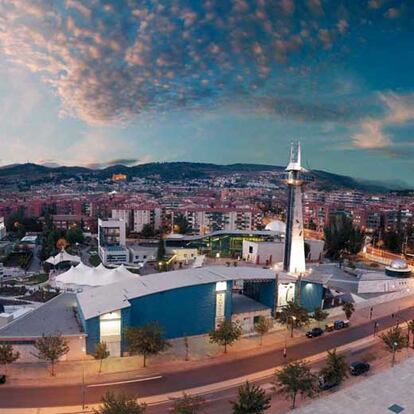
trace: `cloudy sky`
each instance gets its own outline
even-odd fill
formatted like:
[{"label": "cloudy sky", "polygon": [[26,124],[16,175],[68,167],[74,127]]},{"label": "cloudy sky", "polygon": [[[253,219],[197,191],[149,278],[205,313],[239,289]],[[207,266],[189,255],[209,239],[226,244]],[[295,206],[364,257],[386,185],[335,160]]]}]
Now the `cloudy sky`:
[{"label": "cloudy sky", "polygon": [[129,163],[176,160],[228,163],[243,162],[285,164],[290,141],[301,139],[304,151],[305,166],[359,177],[407,182],[414,187],[414,2],[410,0],[50,0],[0,0],[0,165],[28,161],[49,164],[107,165],[117,159]]}]

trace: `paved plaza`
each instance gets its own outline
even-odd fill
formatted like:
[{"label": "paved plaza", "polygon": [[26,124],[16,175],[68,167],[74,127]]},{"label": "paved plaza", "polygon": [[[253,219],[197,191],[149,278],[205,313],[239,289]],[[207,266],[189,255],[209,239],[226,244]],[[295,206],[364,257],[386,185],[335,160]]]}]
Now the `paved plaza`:
[{"label": "paved plaza", "polygon": [[402,362],[393,368],[373,376],[350,387],[334,393],[327,397],[319,399],[294,411],[297,414],[331,414],[335,413],[348,414],[410,414],[414,413],[414,395],[413,391],[414,387],[414,358]]}]

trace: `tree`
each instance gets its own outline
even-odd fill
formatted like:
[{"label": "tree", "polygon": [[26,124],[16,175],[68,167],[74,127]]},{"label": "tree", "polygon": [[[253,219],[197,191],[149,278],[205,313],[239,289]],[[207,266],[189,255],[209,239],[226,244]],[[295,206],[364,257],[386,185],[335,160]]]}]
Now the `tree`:
[{"label": "tree", "polygon": [[344,302],[342,308],[342,309],[344,312],[347,319],[350,319],[355,310],[353,303],[349,302]]},{"label": "tree", "polygon": [[153,225],[152,225],[148,223],[144,224],[142,229],[141,232],[141,236],[144,238],[150,238],[155,236],[155,233]]},{"label": "tree", "polygon": [[15,353],[13,350],[13,346],[10,344],[2,344],[4,345],[0,345],[0,364],[5,366],[5,372],[7,375],[7,369],[8,365],[14,362],[19,359],[20,355],[20,353],[16,351]]},{"label": "tree", "polygon": [[314,313],[312,316],[313,319],[318,322],[318,326],[320,326],[320,322],[324,321],[329,315],[329,313],[325,311],[322,310],[321,307],[317,307],[314,311]]},{"label": "tree", "polygon": [[99,342],[98,344],[97,342],[95,349],[95,353],[94,357],[95,359],[100,361],[99,369],[99,373],[101,373],[103,360],[109,357],[110,356],[110,352],[108,351],[106,342]]},{"label": "tree", "polygon": [[210,343],[215,343],[219,345],[224,346],[224,353],[227,353],[227,346],[230,346],[239,339],[242,333],[241,327],[236,323],[229,320],[225,320],[220,323],[217,329],[210,331],[209,335],[210,339]]},{"label": "tree", "polygon": [[266,395],[265,391],[261,387],[257,385],[252,385],[247,381],[244,385],[240,386],[238,390],[238,397],[237,401],[233,401],[231,402],[233,409],[233,414],[263,414],[270,406],[271,397]]},{"label": "tree", "polygon": [[340,259],[343,253],[352,254],[357,254],[362,249],[364,241],[364,234],[357,228],[353,224],[352,219],[344,214],[335,214],[330,217],[329,224],[324,229],[324,234],[326,253],[326,257],[336,260]]},{"label": "tree", "polygon": [[[414,320],[412,320],[407,322],[408,334],[407,338],[408,342],[408,346],[409,344],[409,335],[410,333],[414,335]],[[413,340],[412,346],[414,349],[414,338]]]},{"label": "tree", "polygon": [[98,410],[94,410],[94,414],[145,414],[146,408],[146,404],[141,404],[137,403],[135,398],[129,397],[123,394],[116,396],[112,393],[108,393],[102,398],[102,406]]},{"label": "tree", "polygon": [[404,348],[408,346],[407,336],[403,334],[402,329],[398,325],[384,333],[379,336],[383,341],[387,350],[392,354],[392,367],[395,362],[395,356],[396,352],[400,352]]},{"label": "tree", "polygon": [[291,335],[293,338],[293,329],[298,328],[304,325],[309,325],[309,315],[307,310],[299,305],[292,301],[289,301],[281,310],[277,315],[276,318],[279,323],[289,325],[291,326]]},{"label": "tree", "polygon": [[71,227],[66,231],[66,235],[65,237],[67,241],[68,241],[70,245],[74,245],[78,242],[80,244],[84,242],[84,237],[82,229],[76,225]]},{"label": "tree", "polygon": [[276,374],[275,383],[275,389],[278,393],[282,394],[287,398],[291,399],[292,403],[292,409],[294,409],[296,404],[296,400],[298,393],[302,395],[302,397],[306,397],[313,398],[318,392],[317,377],[312,373],[307,363],[305,362],[294,362],[288,364],[280,371]]},{"label": "tree", "polygon": [[321,370],[320,373],[324,378],[324,379],[330,383],[339,385],[344,379],[348,377],[348,367],[345,356],[336,353],[336,349],[328,352],[326,364]]},{"label": "tree", "polygon": [[258,322],[254,324],[254,329],[257,334],[260,335],[260,345],[262,345],[263,337],[270,329],[271,327],[271,323],[270,319],[266,318],[263,316],[259,316],[258,321]]},{"label": "tree", "polygon": [[54,367],[56,363],[62,356],[66,355],[69,351],[69,347],[65,339],[61,335],[55,336],[43,336],[35,342],[34,346],[38,352],[34,354],[38,359],[50,362],[51,364],[51,375],[54,376],[55,374]]},{"label": "tree", "polygon": [[200,396],[193,396],[184,392],[182,397],[173,399],[174,402],[173,411],[174,414],[196,414],[201,413],[206,403],[204,399]]},{"label": "tree", "polygon": [[182,214],[178,214],[174,219],[174,230],[178,230],[176,231],[181,234],[186,234],[192,231],[191,226],[190,226],[188,221],[184,215]]},{"label": "tree", "polygon": [[164,338],[162,329],[157,323],[153,322],[140,327],[130,327],[126,329],[125,338],[128,352],[133,355],[138,354],[143,356],[143,367],[146,367],[146,361],[148,356],[156,355],[166,349],[170,346],[169,342]]},{"label": "tree", "polygon": [[157,256],[157,261],[161,261],[163,260],[166,253],[165,247],[165,243],[163,238],[160,238],[158,245]]}]

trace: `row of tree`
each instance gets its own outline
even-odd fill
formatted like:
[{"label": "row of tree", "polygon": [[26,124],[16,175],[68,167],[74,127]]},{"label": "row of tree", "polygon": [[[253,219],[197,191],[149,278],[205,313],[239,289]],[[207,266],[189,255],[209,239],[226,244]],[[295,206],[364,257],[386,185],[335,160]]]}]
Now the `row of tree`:
[{"label": "row of tree", "polygon": [[[339,385],[347,378],[348,368],[345,357],[334,350],[328,352],[325,366],[316,374],[312,372],[311,368],[307,363],[302,361],[289,363],[276,373],[274,383],[274,390],[291,400],[293,409],[296,404],[297,395],[312,398],[320,392],[320,377],[332,384]],[[145,367],[147,357],[158,353],[171,346],[162,335],[162,331],[157,324],[150,324],[145,326],[136,328],[129,328],[126,333],[127,348],[130,353],[143,355]],[[271,396],[267,396],[263,388],[247,383],[239,388],[238,399],[231,402],[234,414],[260,414],[270,407]],[[70,350],[65,339],[60,336],[44,336],[35,342],[34,348],[38,351],[34,354],[38,359],[50,362],[51,366],[51,375],[55,374],[54,368],[57,361]],[[392,355],[392,365],[394,365],[396,353],[409,346],[410,342],[410,334],[414,339],[414,320],[406,321],[407,327],[407,333],[398,325],[380,335],[385,347]],[[104,399],[102,408],[96,412],[101,414],[134,413],[145,413],[145,405],[139,404],[134,399],[123,396],[116,397],[112,394],[108,394]],[[210,333],[210,341],[224,346],[225,352],[228,346],[235,342],[241,335],[241,330],[239,326],[229,321],[223,321],[218,328]],[[182,398],[174,400],[174,413],[200,413],[205,401],[201,398],[185,394]],[[7,374],[7,366],[19,359],[19,352],[15,352],[11,344],[1,344],[0,349],[0,364],[4,365]],[[95,358],[100,361],[99,373],[101,371],[102,361],[110,355],[105,343],[99,343],[96,348]],[[263,333],[267,332],[269,327],[267,320],[263,319],[257,325],[257,331]]]}]

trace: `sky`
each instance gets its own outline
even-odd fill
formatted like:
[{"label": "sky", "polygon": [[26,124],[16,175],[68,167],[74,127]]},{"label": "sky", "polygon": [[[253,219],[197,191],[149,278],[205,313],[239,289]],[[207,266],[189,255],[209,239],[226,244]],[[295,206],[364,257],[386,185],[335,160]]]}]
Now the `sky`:
[{"label": "sky", "polygon": [[302,142],[304,166],[362,178],[414,185],[414,0],[60,0],[0,0],[0,165],[33,162],[49,165],[81,165],[101,167],[120,162],[128,165],[156,161],[189,161],[227,164],[240,162],[281,165],[287,163],[290,141]]}]

